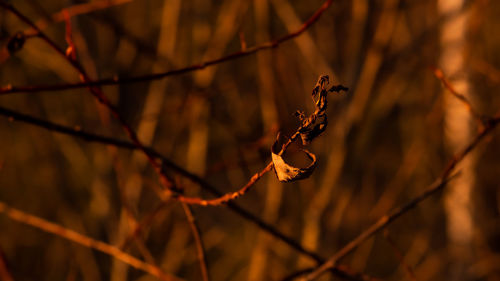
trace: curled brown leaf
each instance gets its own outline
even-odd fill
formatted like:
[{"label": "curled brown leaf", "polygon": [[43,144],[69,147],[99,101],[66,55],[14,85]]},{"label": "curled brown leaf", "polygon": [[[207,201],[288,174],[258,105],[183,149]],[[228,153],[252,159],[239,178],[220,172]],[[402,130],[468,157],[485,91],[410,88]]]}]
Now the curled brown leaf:
[{"label": "curled brown leaf", "polygon": [[328,123],[326,112],[327,106],[327,96],[328,92],[335,92],[346,91],[349,89],[341,85],[334,86],[328,90],[329,79],[328,75],[323,75],[319,77],[311,95],[316,108],[310,116],[306,117],[303,111],[297,110],[294,115],[301,121],[301,125],[291,137],[280,147],[278,144],[279,134],[276,141],[271,148],[273,162],[276,174],[279,180],[285,182],[293,181],[309,177],[313,171],[316,165],[316,156],[307,150],[303,150],[312,162],[307,168],[300,168],[294,167],[286,163],[282,157],[286,150],[286,148],[300,136],[303,146],[308,145],[314,139],[325,131]]},{"label": "curled brown leaf", "polygon": [[302,142],[303,145],[307,145],[315,138],[325,131],[326,128],[328,123],[326,114],[320,116],[313,121],[309,126],[303,127],[299,130]]},{"label": "curled brown leaf", "polygon": [[286,163],[281,154],[281,150],[277,139],[273,145],[271,150],[272,154],[272,159],[274,167],[275,172],[279,180],[283,182],[289,182],[302,179],[307,178],[311,175],[314,170],[316,166],[317,162],[316,156],[312,153],[304,149],[303,150],[312,162],[308,167],[302,168],[295,167],[290,165]]}]

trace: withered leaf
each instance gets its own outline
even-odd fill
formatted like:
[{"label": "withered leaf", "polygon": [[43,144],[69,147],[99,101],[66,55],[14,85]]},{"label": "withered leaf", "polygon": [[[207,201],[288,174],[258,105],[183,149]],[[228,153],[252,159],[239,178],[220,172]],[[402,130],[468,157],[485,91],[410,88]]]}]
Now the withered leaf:
[{"label": "withered leaf", "polygon": [[308,126],[304,127],[300,130],[300,134],[302,142],[303,145],[307,145],[315,138],[325,131],[328,123],[326,114],[320,116],[312,123]]},{"label": "withered leaf", "polygon": [[278,140],[276,140],[271,149],[272,155],[272,159],[274,167],[275,172],[280,182],[289,182],[307,178],[311,175],[314,170],[316,166],[317,162],[316,156],[312,153],[304,149],[303,150],[306,154],[312,161],[310,165],[306,168],[302,168],[294,167],[286,163],[281,155],[279,155],[280,151],[280,147],[278,144]]}]

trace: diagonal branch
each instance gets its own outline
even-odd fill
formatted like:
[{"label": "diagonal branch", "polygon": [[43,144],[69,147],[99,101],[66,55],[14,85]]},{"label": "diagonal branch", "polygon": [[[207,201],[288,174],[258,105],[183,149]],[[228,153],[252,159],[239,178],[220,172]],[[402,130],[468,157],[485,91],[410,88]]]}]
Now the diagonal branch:
[{"label": "diagonal branch", "polygon": [[[333,2],[333,0],[327,0],[322,5],[311,17],[304,22],[300,28],[293,32],[271,41],[267,42],[215,59],[196,64],[182,68],[171,70],[166,72],[125,78],[110,78],[93,81],[85,81],[78,83],[51,85],[44,85],[22,86],[17,87],[7,86],[0,89],[0,95],[13,93],[26,92],[55,91],[80,88],[92,87],[108,85],[114,85],[147,81],[162,79],[169,76],[178,75],[206,68],[206,67],[233,60],[251,55],[263,50],[276,48],[281,44],[294,38],[302,34],[319,19],[324,12]],[[10,10],[12,5],[0,1],[0,6]]]},{"label": "diagonal branch", "polygon": [[135,268],[148,273],[162,280],[179,280],[179,278],[165,273],[159,268],[153,265],[149,264],[130,255],[111,245],[84,235],[36,216],[32,215],[11,207],[0,201],[0,213],[3,213],[11,219],[31,226],[71,241],[89,248],[91,248],[111,256]]},{"label": "diagonal branch", "polygon": [[[153,154],[150,153],[139,139],[137,135],[130,125],[126,121],[118,112],[118,110],[111,102],[101,90],[98,86],[91,86],[87,88],[93,96],[98,100],[98,102],[105,106],[120,124],[127,135],[134,145],[136,147],[144,154],[154,169],[159,178],[161,185],[164,189],[162,190],[155,189],[156,192],[161,199],[165,200],[172,197],[181,202],[192,204],[205,205],[203,206],[210,205],[207,201],[199,198],[192,198],[183,196],[175,187],[172,181],[164,172],[160,163],[158,163]],[[81,80],[84,82],[92,82],[90,78],[86,73],[82,66],[76,61],[67,56],[65,52],[60,48],[27,17],[13,6],[5,2],[0,1],[0,5],[12,13],[22,21],[32,28],[38,33],[38,37],[47,43],[53,50],[64,58],[80,75]],[[238,196],[225,198],[227,200],[232,200]],[[223,199],[221,203],[227,202]]]},{"label": "diagonal branch", "polygon": [[[80,138],[89,142],[94,142],[111,145],[127,149],[135,150],[139,149],[133,143],[129,142],[86,132],[79,129],[75,129],[50,122],[0,107],[0,115],[7,117],[10,121],[19,121],[52,131]],[[298,252],[311,258],[319,263],[323,263],[325,259],[316,253],[303,247],[302,245],[263,220],[241,207],[233,201],[228,201],[226,206],[241,217],[253,223],[258,227],[289,246]],[[155,157],[161,159],[163,165],[184,177],[199,185],[204,189],[216,196],[220,197],[224,194],[202,178],[190,172],[179,166],[150,147],[146,147],[147,151]],[[119,248],[125,250],[135,235],[139,235],[143,226],[148,224],[153,220],[155,215],[165,206],[166,201],[162,201],[160,206],[158,206],[152,214],[138,224],[131,237],[127,238]],[[343,276],[351,275],[341,267],[334,267],[334,272],[340,272],[336,275]],[[359,280],[355,278],[350,278],[353,280]]]},{"label": "diagonal branch", "polygon": [[[178,193],[174,189],[173,183],[162,170],[160,165],[148,151],[147,151],[135,132],[122,116],[119,114],[117,109],[106,96],[99,87],[87,87],[90,92],[101,104],[105,106],[120,124],[127,135],[138,149],[142,151],[158,175],[162,186],[166,189],[162,190],[155,190],[163,200],[167,197],[174,196]],[[8,2],[0,1],[0,5],[10,12],[26,24],[32,28],[38,33],[38,37],[51,47],[54,51],[64,58],[80,75],[80,79],[84,82],[91,82],[90,78],[86,73],[82,66],[77,61],[67,57],[65,52],[57,46],[55,42],[49,38],[46,34],[42,32],[40,28],[36,26],[34,22],[27,17]]]},{"label": "diagonal branch", "polygon": [[416,197],[408,203],[395,210],[390,214],[382,216],[378,221],[364,231],[358,236],[338,251],[319,267],[311,273],[306,276],[303,280],[315,280],[328,270],[336,266],[340,260],[355,249],[363,242],[387,226],[399,217],[416,207],[418,204],[444,188],[448,182],[456,176],[451,174],[458,163],[460,163],[479,143],[486,136],[490,134],[497,126],[500,122],[500,116],[488,119],[485,125],[468,145],[451,159],[439,178],[434,181],[424,192]]},{"label": "diagonal branch", "polygon": [[399,261],[401,265],[411,281],[417,281],[416,276],[413,269],[412,268],[405,260],[403,254],[396,244],[396,243],[392,238],[390,235],[388,230],[386,229],[383,234],[384,234],[384,237],[390,245],[395,255]]},{"label": "diagonal branch", "polygon": [[12,275],[7,261],[4,253],[0,247],[0,280],[5,281],[14,281],[14,279]]},{"label": "diagonal branch", "polygon": [[458,93],[445,76],[441,69],[435,68],[433,68],[434,73],[437,78],[441,81],[446,89],[461,102],[462,102],[467,109],[479,124],[484,124],[485,120],[484,116],[478,113],[474,108],[469,100],[462,94]]}]

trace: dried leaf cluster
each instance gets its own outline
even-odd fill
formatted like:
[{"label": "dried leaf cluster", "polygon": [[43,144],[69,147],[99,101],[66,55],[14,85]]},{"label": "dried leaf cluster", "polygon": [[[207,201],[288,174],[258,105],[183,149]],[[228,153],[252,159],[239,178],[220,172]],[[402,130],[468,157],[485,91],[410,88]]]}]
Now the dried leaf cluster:
[{"label": "dried leaf cluster", "polygon": [[271,149],[273,165],[278,179],[283,182],[289,182],[306,178],[310,176],[314,170],[317,164],[317,159],[315,155],[307,150],[303,149],[307,156],[312,161],[310,165],[304,168],[300,168],[292,166],[286,163],[283,156],[287,148],[299,135],[304,146],[309,145],[313,140],[324,132],[328,124],[326,112],[327,106],[327,92],[334,92],[346,91],[349,89],[341,85],[334,86],[328,90],[329,79],[329,75],[322,75],[319,78],[312,92],[312,98],[315,104],[316,109],[309,117],[305,117],[304,112],[298,110],[295,114],[301,122],[301,126],[297,130],[281,148],[281,150],[279,145],[280,133],[277,138]]}]

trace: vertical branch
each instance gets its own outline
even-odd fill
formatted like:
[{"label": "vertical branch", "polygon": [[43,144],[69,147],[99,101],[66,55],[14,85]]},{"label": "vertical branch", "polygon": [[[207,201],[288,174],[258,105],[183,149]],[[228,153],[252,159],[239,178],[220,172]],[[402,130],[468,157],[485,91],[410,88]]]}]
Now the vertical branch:
[{"label": "vertical branch", "polygon": [[199,263],[202,277],[204,281],[210,281],[208,270],[206,257],[203,242],[198,225],[197,226],[196,220],[194,216],[190,206],[184,203],[181,203],[188,222],[192,232],[196,247],[197,251],[197,256]]}]

